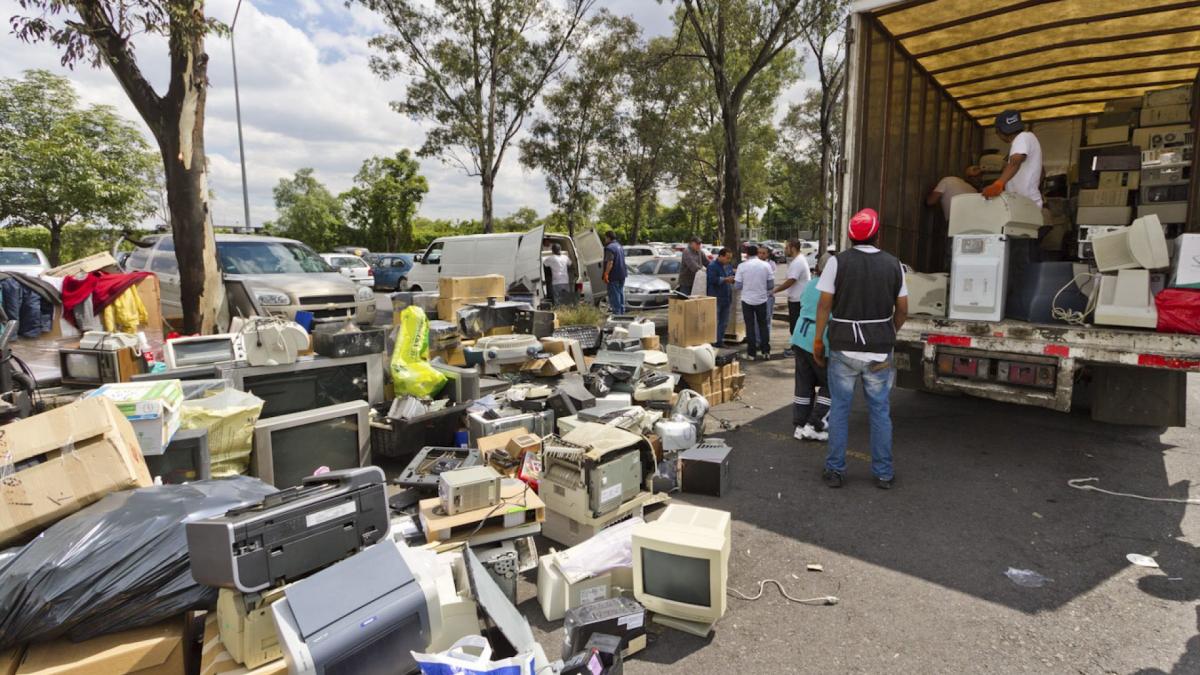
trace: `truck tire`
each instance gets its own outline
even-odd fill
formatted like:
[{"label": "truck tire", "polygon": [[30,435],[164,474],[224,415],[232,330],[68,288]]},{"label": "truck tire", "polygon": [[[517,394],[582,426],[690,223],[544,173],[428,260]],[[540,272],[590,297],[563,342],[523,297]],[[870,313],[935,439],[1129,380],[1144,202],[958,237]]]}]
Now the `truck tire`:
[{"label": "truck tire", "polygon": [[1186,426],[1187,373],[1179,371],[1105,365],[1088,365],[1091,376],[1091,418],[1096,421],[1114,424],[1159,427]]}]

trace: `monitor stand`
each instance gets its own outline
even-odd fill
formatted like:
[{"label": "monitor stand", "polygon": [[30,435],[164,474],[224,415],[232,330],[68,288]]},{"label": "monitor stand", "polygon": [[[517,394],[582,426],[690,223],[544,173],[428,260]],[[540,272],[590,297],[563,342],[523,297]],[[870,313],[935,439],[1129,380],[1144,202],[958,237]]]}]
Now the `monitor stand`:
[{"label": "monitor stand", "polygon": [[712,631],[715,625],[715,621],[709,623],[692,621],[671,617],[655,613],[652,619],[654,623],[671,628],[703,638],[708,636]]}]

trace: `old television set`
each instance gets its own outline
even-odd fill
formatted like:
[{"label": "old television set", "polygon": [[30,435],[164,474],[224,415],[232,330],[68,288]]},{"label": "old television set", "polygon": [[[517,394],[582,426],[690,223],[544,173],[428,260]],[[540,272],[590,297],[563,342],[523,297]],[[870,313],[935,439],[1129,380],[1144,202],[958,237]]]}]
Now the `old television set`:
[{"label": "old television set", "polygon": [[208,429],[196,430],[181,430],[176,432],[162,454],[145,456],[151,476],[160,477],[163,484],[179,484],[201,480],[211,479],[211,462],[208,441]]},{"label": "old television set", "polygon": [[149,381],[172,380],[192,381],[199,380],[217,380],[224,379],[225,375],[217,365],[196,366],[138,374],[131,377],[131,381]]},{"label": "old television set", "polygon": [[261,419],[290,414],[336,404],[362,400],[374,404],[383,402],[385,354],[370,354],[361,356],[336,358],[318,357],[303,357],[291,364],[272,366],[235,366],[227,369],[227,378],[235,388],[251,393],[264,400]]},{"label": "old television set", "polygon": [[261,419],[254,426],[253,451],[251,457],[251,474],[280,489],[301,485],[304,478],[311,475],[320,467],[336,470],[366,466],[370,463],[368,414],[371,406],[365,401],[353,401]]},{"label": "old television set", "polygon": [[136,375],[144,371],[145,365],[132,348],[112,349],[60,349],[59,354],[60,380],[64,386],[96,387],[102,384],[129,381]]},{"label": "old television set", "polygon": [[729,512],[680,504],[671,504],[656,521],[636,525],[632,532],[632,547],[635,598],[647,608],[658,615],[655,620],[664,625],[705,637],[726,609],[726,590],[731,539],[731,521]]},{"label": "old television set", "polygon": [[222,334],[180,337],[169,340],[164,344],[164,359],[169,369],[237,361],[245,358],[245,352],[240,335],[227,333]]}]

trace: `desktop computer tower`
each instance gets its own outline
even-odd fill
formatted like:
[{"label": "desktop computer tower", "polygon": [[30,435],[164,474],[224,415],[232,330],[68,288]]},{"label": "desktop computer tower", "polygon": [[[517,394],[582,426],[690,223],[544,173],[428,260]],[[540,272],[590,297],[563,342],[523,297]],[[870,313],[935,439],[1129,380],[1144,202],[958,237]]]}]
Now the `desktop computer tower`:
[{"label": "desktop computer tower", "polygon": [[1003,317],[1008,271],[1008,237],[1004,235],[959,235],[952,238],[952,250],[950,299],[948,315],[949,319],[991,321],[1000,321]]}]

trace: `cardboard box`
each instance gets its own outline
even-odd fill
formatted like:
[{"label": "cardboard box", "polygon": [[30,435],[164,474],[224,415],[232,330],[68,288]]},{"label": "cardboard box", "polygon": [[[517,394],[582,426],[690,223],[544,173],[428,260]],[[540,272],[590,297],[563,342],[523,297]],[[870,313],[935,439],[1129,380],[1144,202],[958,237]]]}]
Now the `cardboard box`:
[{"label": "cardboard box", "polygon": [[181,380],[158,381],[107,384],[86,394],[87,398],[104,397],[114,401],[121,412],[132,424],[143,455],[161,455],[180,425],[180,409],[183,398]]},{"label": "cardboard box", "polygon": [[19,666],[24,653],[24,646],[17,646],[0,652],[0,675],[15,675]]},{"label": "cardboard box", "polygon": [[450,277],[446,276],[439,278],[439,295],[440,299],[463,298],[480,298],[495,297],[504,299],[507,285],[503,275],[494,275]]},{"label": "cardboard box", "polygon": [[141,675],[181,675],[185,672],[186,624],[182,616],[150,626],[109,634],[78,643],[63,639],[29,646],[16,675],[95,675],[101,673],[125,673]]},{"label": "cardboard box", "polygon": [[1099,189],[1081,189],[1079,192],[1079,204],[1081,207],[1106,206],[1126,206],[1129,201],[1129,191],[1123,188],[1103,188]]},{"label": "cardboard box", "polygon": [[1119,143],[1123,144],[1128,142],[1130,135],[1130,128],[1127,126],[1109,126],[1105,127],[1097,127],[1087,132],[1087,141],[1089,145],[1115,144]]},{"label": "cardboard box", "polygon": [[1158,107],[1174,105],[1184,105],[1189,104],[1192,98],[1192,87],[1187,85],[1177,87],[1146,92],[1143,96],[1142,107]]},{"label": "cardboard box", "polygon": [[523,371],[532,372],[540,376],[549,377],[557,376],[569,371],[576,366],[575,360],[570,353],[564,352],[560,352],[548,358],[533,359],[527,362],[522,368]]},{"label": "cardboard box", "polygon": [[1142,108],[1140,116],[1140,127],[1146,127],[1162,125],[1188,123],[1191,119],[1190,104],[1179,104]]},{"label": "cardboard box", "polygon": [[[513,461],[520,458],[520,454],[512,454],[509,450],[509,444],[513,439],[529,434],[525,428],[516,428],[490,435],[481,437],[476,440],[475,446],[479,451],[485,465],[488,465],[507,475],[513,474],[520,465],[519,462],[513,466]],[[507,461],[492,462],[493,456],[498,453],[510,456]]]},{"label": "cardboard box", "polygon": [[680,346],[690,346],[712,343],[716,333],[716,297],[700,297],[699,298],[679,299],[673,298],[669,300],[668,321],[668,343]]},{"label": "cardboard box", "polygon": [[641,346],[643,350],[661,350],[661,341],[658,335],[641,338]]},{"label": "cardboard box", "polygon": [[[115,491],[151,485],[152,480],[131,425],[109,399],[85,399],[6,425],[0,441],[0,457],[8,456],[12,464],[18,465],[28,459],[42,458],[40,463],[22,468],[7,476],[0,487],[0,544],[31,534]],[[70,457],[64,457],[64,451],[70,451]]]},{"label": "cardboard box", "polygon": [[1175,250],[1173,258],[1175,262],[1171,275],[1170,286],[1174,288],[1181,288],[1200,289],[1200,234],[1182,234],[1174,242]]},{"label": "cardboard box", "polygon": [[64,277],[82,273],[86,274],[94,271],[107,269],[111,271],[120,271],[116,261],[109,252],[100,252],[50,269],[45,272],[45,276]]},{"label": "cardboard box", "polygon": [[1083,225],[1129,225],[1132,219],[1132,207],[1128,206],[1079,206],[1076,217],[1076,223]]},{"label": "cardboard box", "polygon": [[1134,190],[1138,189],[1140,172],[1134,171],[1105,171],[1099,173],[1099,180],[1098,187],[1103,190],[1111,190],[1115,189]]},{"label": "cardboard box", "polygon": [[200,662],[200,675],[283,675],[287,673],[286,661],[282,658],[253,669],[248,669],[237,662],[225,648],[221,640],[216,612],[209,612],[206,618]]},{"label": "cardboard box", "polygon": [[506,447],[507,452],[514,457],[521,457],[528,452],[540,452],[542,445],[541,439],[536,434],[524,433],[510,439]]}]

